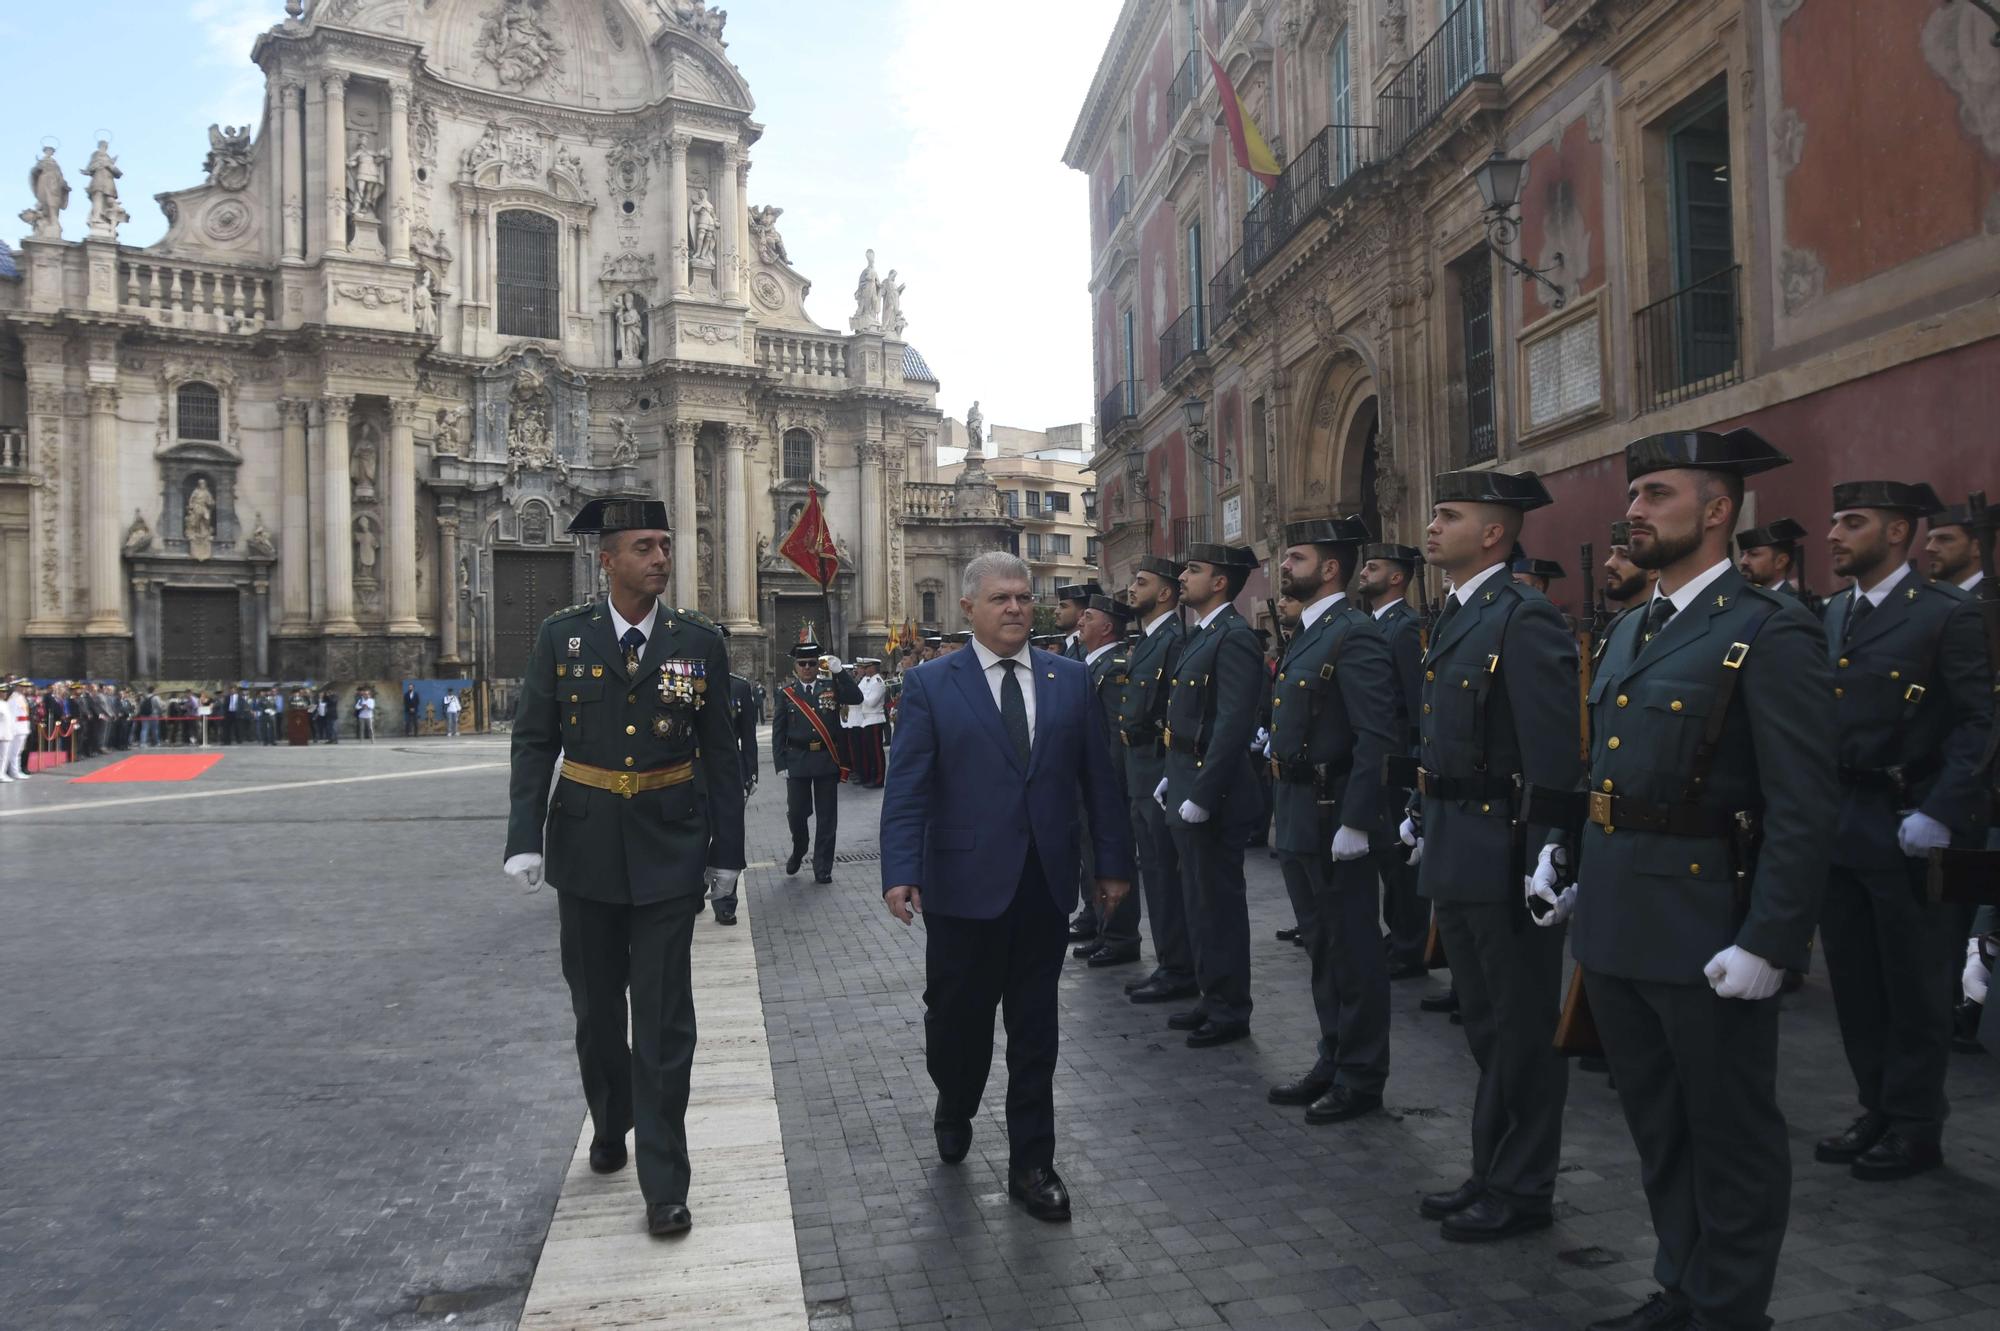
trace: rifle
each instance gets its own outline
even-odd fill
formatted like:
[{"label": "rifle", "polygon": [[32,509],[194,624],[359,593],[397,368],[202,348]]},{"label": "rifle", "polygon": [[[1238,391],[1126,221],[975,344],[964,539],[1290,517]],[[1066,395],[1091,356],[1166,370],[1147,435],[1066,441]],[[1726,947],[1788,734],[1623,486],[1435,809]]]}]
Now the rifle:
[{"label": "rifle", "polygon": [[1267,598],[1266,603],[1271,622],[1273,633],[1279,645],[1281,659],[1289,646],[1290,636],[1279,615],[1276,598]]},{"label": "rifle", "polygon": [[[1591,688],[1595,638],[1602,629],[1603,604],[1600,579],[1598,600],[1593,607],[1586,592],[1586,615],[1580,618],[1577,636],[1579,654],[1578,669],[1579,728],[1580,757],[1587,770],[1590,761],[1589,696]],[[1594,546],[1587,542],[1581,546],[1582,569],[1585,577],[1594,577]]]},{"label": "rifle", "polygon": [[[1932,902],[1946,900],[2000,903],[2000,850],[1951,850],[1943,848],[1930,850],[1926,892]],[[1994,693],[2000,702],[2000,582],[1996,582],[1995,543],[1998,524],[1982,490],[1969,495],[1967,503],[1968,527],[1978,547],[1982,576],[1973,594],[1982,616],[1991,667],[1995,670]],[[2000,755],[2000,726],[1992,729],[1977,768],[1993,782],[1993,812],[2000,816],[2000,771],[1994,763]]]},{"label": "rifle", "polygon": [[1427,654],[1436,620],[1436,612],[1429,598],[1427,565],[1416,569],[1415,583],[1418,596],[1418,618],[1420,650]]}]

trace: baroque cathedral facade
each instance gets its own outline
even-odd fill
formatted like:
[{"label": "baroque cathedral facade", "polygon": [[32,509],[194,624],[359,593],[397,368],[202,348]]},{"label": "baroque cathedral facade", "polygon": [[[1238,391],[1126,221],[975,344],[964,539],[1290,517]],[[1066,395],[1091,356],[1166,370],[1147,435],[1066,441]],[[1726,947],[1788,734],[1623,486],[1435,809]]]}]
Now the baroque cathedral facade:
[{"label": "baroque cathedral facade", "polygon": [[[764,678],[806,622],[836,651],[875,653],[972,552],[1007,545],[1012,522],[983,472],[937,480],[938,382],[903,336],[900,281],[867,259],[844,332],[818,326],[803,308],[811,283],[789,263],[774,207],[750,205],[751,150],[761,133],[747,82],[726,55],[724,14],[692,0],[295,0],[252,48],[267,85],[261,125],[212,128],[204,183],[159,197],[171,227],[156,246],[122,246],[116,160],[101,146],[75,182],[90,206],[81,240],[62,234],[72,183],[47,150],[35,167],[14,279],[0,281],[0,556],[0,655],[38,675],[172,680],[518,678],[544,616],[600,590],[590,551],[564,530],[579,506],[600,495],[648,495],[667,501],[675,536],[672,600],[730,625],[737,669]],[[819,591],[775,551],[814,488],[842,550],[828,626]]]}]

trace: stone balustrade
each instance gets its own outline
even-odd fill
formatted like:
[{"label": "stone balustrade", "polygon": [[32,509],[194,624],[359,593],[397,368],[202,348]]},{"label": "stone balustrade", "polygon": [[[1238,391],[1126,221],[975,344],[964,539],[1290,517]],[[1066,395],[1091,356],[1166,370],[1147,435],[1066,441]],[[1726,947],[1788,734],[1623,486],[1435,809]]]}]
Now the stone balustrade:
[{"label": "stone balustrade", "polygon": [[950,484],[926,482],[906,482],[904,486],[904,510],[908,518],[918,520],[954,520],[959,517],[956,487]]},{"label": "stone balustrade", "polygon": [[120,257],[120,305],[126,313],[136,313],[161,326],[209,332],[249,332],[270,319],[272,298],[270,277],[260,272],[216,264],[204,264],[137,254]]},{"label": "stone balustrade", "polygon": [[0,470],[25,470],[27,466],[28,442],[25,429],[20,427],[0,426]]},{"label": "stone balustrade", "polygon": [[845,341],[838,337],[818,337],[778,332],[760,334],[757,340],[758,365],[768,373],[802,385],[844,386],[848,376]]}]

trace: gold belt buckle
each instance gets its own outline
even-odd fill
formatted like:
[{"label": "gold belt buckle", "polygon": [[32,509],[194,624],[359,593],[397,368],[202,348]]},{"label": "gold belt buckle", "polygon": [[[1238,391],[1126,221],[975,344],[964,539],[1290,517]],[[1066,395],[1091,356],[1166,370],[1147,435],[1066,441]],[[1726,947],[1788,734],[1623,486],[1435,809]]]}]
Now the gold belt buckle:
[{"label": "gold belt buckle", "polygon": [[635,792],[636,784],[635,773],[617,773],[615,777],[614,792],[627,799],[632,798]]},{"label": "gold belt buckle", "polygon": [[1611,830],[1612,826],[1612,795],[1602,792],[1590,792],[1588,796],[1588,814],[1590,821]]},{"label": "gold belt buckle", "polygon": [[1163,729],[1163,742],[1166,748],[1171,750],[1173,746],[1173,733],[1170,726]]}]

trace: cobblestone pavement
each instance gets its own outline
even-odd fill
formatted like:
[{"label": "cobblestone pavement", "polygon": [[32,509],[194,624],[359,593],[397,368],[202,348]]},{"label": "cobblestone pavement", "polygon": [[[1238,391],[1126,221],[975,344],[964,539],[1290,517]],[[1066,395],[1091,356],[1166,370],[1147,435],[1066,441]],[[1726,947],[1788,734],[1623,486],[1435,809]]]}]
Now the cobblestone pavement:
[{"label": "cobblestone pavement", "polygon": [[[0,787],[0,811],[86,801],[96,809],[0,819],[0,1306],[6,1328],[284,1328],[514,1325],[582,1120],[551,894],[521,895],[498,872],[505,827],[505,740],[382,742],[307,749],[231,748],[206,776],[183,785],[71,785],[58,774]],[[468,766],[443,775],[135,803],[116,801]]]},{"label": "cobblestone pavement", "polygon": [[[1573,1077],[1554,1229],[1487,1248],[1447,1244],[1414,1210],[1420,1192],[1458,1185],[1467,1172],[1473,1065],[1460,1028],[1416,1010],[1427,981],[1397,984],[1387,1115],[1318,1129],[1264,1100],[1267,1085],[1307,1066],[1313,1037],[1304,953],[1272,938],[1290,920],[1275,860],[1250,851],[1255,1039],[1216,1050],[1190,1051],[1163,1024],[1168,1009],[1132,1007],[1120,992],[1136,968],[1066,967],[1061,986],[1063,1049],[1057,1077],[1058,1165],[1077,1202],[1072,1226],[1043,1226],[1007,1203],[1000,1058],[966,1163],[940,1166],[930,1131],[932,1088],[922,1066],[922,925],[906,930],[881,909],[876,858],[879,794],[843,788],[841,862],[829,888],[767,869],[751,874],[760,973],[809,1305],[817,1328],[1378,1328],[1571,1327],[1625,1308],[1651,1291],[1652,1238],[1628,1133],[1603,1076]],[[1947,1171],[1898,1185],[1869,1185],[1811,1160],[1811,1143],[1856,1113],[1823,972],[1785,1004],[1783,1097],[1794,1146],[1793,1218],[1772,1313],[1785,1325],[1810,1328],[1979,1327],[2000,1325],[2000,1070],[1991,1058],[1954,1056]],[[751,860],[781,859],[788,843],[769,775],[751,825]]]}]

